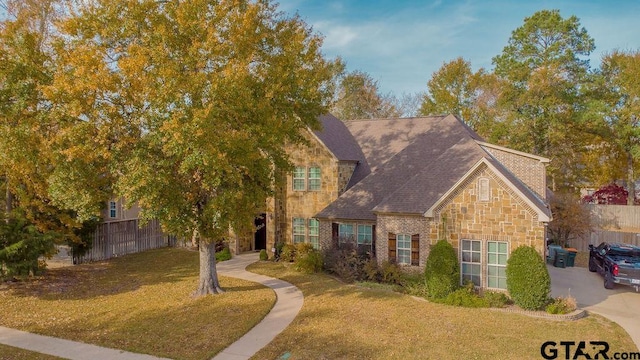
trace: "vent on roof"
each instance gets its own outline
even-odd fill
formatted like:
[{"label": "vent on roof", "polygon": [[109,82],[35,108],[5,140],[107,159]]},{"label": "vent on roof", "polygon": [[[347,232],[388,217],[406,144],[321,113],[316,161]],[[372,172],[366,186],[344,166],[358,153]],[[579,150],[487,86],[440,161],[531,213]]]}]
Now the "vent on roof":
[{"label": "vent on roof", "polygon": [[479,201],[489,201],[490,199],[490,194],[489,179],[487,178],[480,178],[478,181],[478,197]]}]

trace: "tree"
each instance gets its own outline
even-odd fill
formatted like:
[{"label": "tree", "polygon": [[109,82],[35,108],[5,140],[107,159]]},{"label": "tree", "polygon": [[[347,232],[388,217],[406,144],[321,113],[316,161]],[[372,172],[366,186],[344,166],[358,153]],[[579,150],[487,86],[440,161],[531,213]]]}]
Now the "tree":
[{"label": "tree", "polygon": [[361,71],[352,71],[354,72],[339,75],[337,79],[338,84],[335,96],[335,100],[330,112],[338,118],[342,120],[381,118],[397,117],[401,115],[395,104],[397,100],[390,94],[384,95],[380,94],[377,81],[373,80],[369,74]]},{"label": "tree", "polygon": [[601,142],[597,148],[599,155],[607,160],[608,164],[597,163],[603,166],[612,165],[607,168],[610,181],[622,178],[626,180],[628,197],[626,202],[629,206],[634,204],[635,184],[636,177],[635,172],[636,165],[640,159],[640,93],[640,84],[638,80],[640,76],[640,51],[627,52],[621,51],[615,51],[603,57],[600,71],[596,75],[594,95],[590,104],[590,115],[595,117],[597,132],[600,136]]},{"label": "tree", "polygon": [[475,82],[474,75],[471,69],[471,63],[460,57],[450,62],[445,63],[438,71],[434,72],[428,83],[428,93],[424,96],[420,111],[424,115],[429,115],[454,114],[467,123],[471,120],[471,113],[475,95]]},{"label": "tree", "polygon": [[[610,205],[629,205],[628,202],[629,195],[627,190],[625,188],[614,183],[611,183],[600,188],[591,195],[587,195],[582,198],[583,202],[588,203]],[[636,200],[633,192],[631,196],[634,200],[631,205],[635,204]]]},{"label": "tree", "polygon": [[558,10],[542,10],[525,19],[523,26],[513,31],[508,43],[501,54],[493,58],[495,73],[510,85],[504,89],[500,99],[500,104],[506,111],[510,129],[508,144],[517,149],[542,155],[552,159],[549,171],[552,188],[571,186],[581,179],[583,165],[580,156],[588,140],[579,121],[585,103],[580,90],[586,79],[589,68],[588,56],[595,47],[594,41],[581,26],[577,17],[562,18]]},{"label": "tree", "polygon": [[557,193],[550,197],[550,208],[554,219],[549,223],[548,228],[551,240],[557,244],[567,247],[571,241],[581,237],[591,232],[593,228],[591,222],[591,217],[589,209],[584,203],[580,201],[579,197],[572,193]]},{"label": "tree", "polygon": [[59,134],[64,131],[64,125],[50,115],[51,105],[46,99],[42,89],[52,83],[52,64],[54,60],[51,50],[51,26],[58,16],[56,9],[57,3],[53,0],[41,1],[29,0],[27,1],[8,1],[4,5],[11,16],[0,23],[0,169],[6,196],[5,201],[6,219],[11,219],[11,213],[14,208],[19,208],[23,216],[35,224],[40,231],[50,230],[69,235],[78,224],[72,213],[55,205],[49,195],[49,178],[55,168],[52,156],[52,145]]},{"label": "tree", "polygon": [[[92,6],[82,7],[61,26],[62,35],[56,49],[59,59],[53,83],[48,91],[59,115],[79,120],[78,137],[90,140],[107,159],[116,194],[139,204],[144,218],[157,218],[167,232],[190,238],[194,233],[199,237],[200,275],[196,296],[221,292],[215,265],[215,241],[228,236],[231,228],[237,233],[253,228],[253,219],[271,195],[281,172],[291,169],[284,145],[304,142],[301,130],[318,126],[317,117],[325,111],[331,95],[330,83],[335,66],[323,58],[320,50],[321,40],[299,17],[288,18],[267,0],[248,1],[240,0],[129,1],[96,0]],[[81,163],[72,171],[86,172],[86,164]],[[63,198],[59,200],[75,207],[80,205]]]},{"label": "tree", "polygon": [[473,129],[482,133],[482,135],[491,137],[492,132],[498,131],[498,124],[500,117],[496,110],[497,97],[500,92],[499,82],[498,78],[482,69],[474,73],[471,67],[471,63],[460,57],[443,65],[438,71],[434,72],[428,83],[428,93],[424,95],[420,111],[421,115],[429,115],[454,114]]}]

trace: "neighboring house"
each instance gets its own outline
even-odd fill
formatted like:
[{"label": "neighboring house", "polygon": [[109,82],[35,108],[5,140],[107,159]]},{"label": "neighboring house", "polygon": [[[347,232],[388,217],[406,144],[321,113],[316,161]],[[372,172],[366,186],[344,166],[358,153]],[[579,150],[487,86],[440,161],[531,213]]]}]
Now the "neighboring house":
[{"label": "neighboring house", "polygon": [[543,257],[545,250],[545,227],[551,217],[546,200],[546,166],[548,159],[486,143],[472,130],[452,115],[417,118],[360,120],[343,122],[328,114],[320,118],[323,130],[307,132],[308,146],[297,146],[289,151],[295,170],[287,176],[286,184],[269,203],[253,242],[239,239],[232,241],[235,252],[265,248],[271,250],[276,242],[294,243],[307,242],[317,247],[334,246],[342,241],[351,241],[375,254],[378,262],[390,260],[407,267],[423,268],[431,246],[441,239],[449,241],[458,252],[461,265],[461,281],[473,281],[478,287],[505,289],[506,285],[505,265],[511,251],[520,245],[533,245]]},{"label": "neighboring house", "polygon": [[122,198],[116,199],[115,198],[109,200],[106,205],[106,206],[102,211],[102,218],[104,222],[108,222],[125,220],[129,220],[138,219],[140,210],[136,202],[130,208],[127,203],[126,205]]}]

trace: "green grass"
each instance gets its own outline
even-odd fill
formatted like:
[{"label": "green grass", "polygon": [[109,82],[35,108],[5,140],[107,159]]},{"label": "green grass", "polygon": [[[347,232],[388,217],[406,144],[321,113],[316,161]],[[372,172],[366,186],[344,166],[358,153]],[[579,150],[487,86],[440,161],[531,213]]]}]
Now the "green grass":
[{"label": "green grass", "polygon": [[190,296],[197,286],[198,274],[198,253],[180,249],[161,249],[127,256],[106,262],[50,270],[43,278],[23,283],[0,285],[0,325],[25,331],[135,352],[176,359],[208,359],[242,336],[268,313],[276,300],[272,290],[256,283],[220,276],[221,285],[226,290],[225,294],[195,299]]},{"label": "green grass", "polygon": [[461,308],[427,302],[383,288],[370,288],[354,285],[346,285],[328,276],[320,274],[310,275],[301,274],[279,263],[260,262],[249,266],[251,271],[286,280],[296,285],[303,291],[305,298],[301,312],[291,325],[271,343],[256,355],[254,359],[276,359],[286,354],[295,359],[540,359],[540,346],[547,341],[589,341],[594,339],[608,341],[612,351],[637,351],[636,347],[626,332],[616,324],[598,316],[592,315],[577,321],[554,321],[494,310]]}]

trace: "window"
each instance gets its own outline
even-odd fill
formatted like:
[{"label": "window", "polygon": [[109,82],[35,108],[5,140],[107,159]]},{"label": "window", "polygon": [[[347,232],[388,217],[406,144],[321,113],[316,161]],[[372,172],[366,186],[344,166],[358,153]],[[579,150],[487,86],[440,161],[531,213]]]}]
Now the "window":
[{"label": "window", "polygon": [[354,225],[352,224],[340,224],[339,227],[339,241],[340,243],[349,242],[353,241],[355,236],[354,231]]},{"label": "window", "polygon": [[397,234],[397,260],[398,264],[402,264],[409,265],[411,264],[411,236],[406,234]]},{"label": "window", "polygon": [[478,193],[479,193],[478,197],[479,201],[489,201],[490,199],[490,194],[489,179],[487,178],[480,178],[478,182]]},{"label": "window", "polygon": [[311,191],[319,191],[321,188],[321,169],[318,167],[310,167],[308,173],[308,190]]},{"label": "window", "polygon": [[293,190],[296,191],[304,191],[305,189],[305,183],[306,169],[303,167],[297,167],[294,169],[293,178]]},{"label": "window", "polygon": [[503,242],[489,241],[487,244],[487,285],[489,288],[506,289],[506,268],[508,248],[507,242]]},{"label": "window", "polygon": [[309,240],[312,245],[314,249],[319,249],[319,221],[316,219],[309,219]]},{"label": "window", "polygon": [[475,286],[481,286],[481,242],[476,240],[462,240],[461,255],[461,275],[463,284],[469,281],[473,282]]},{"label": "window", "polygon": [[110,201],[109,204],[109,217],[112,218],[117,218],[117,203],[114,201]]},{"label": "window", "polygon": [[305,223],[305,219],[303,218],[293,218],[293,243],[301,243],[305,242],[306,228]]},{"label": "window", "polygon": [[357,243],[358,245],[362,244],[371,245],[372,243],[373,238],[372,231],[372,225],[358,225],[357,232]]}]

